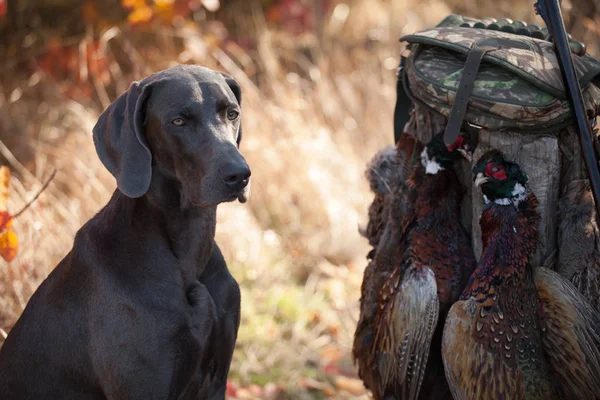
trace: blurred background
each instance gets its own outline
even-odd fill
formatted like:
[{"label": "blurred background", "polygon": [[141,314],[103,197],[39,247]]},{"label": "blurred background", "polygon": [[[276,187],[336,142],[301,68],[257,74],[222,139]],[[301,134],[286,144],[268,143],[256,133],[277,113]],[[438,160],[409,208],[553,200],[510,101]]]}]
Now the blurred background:
[{"label": "blurred background", "polygon": [[[544,26],[542,20],[533,14],[533,1],[431,0],[0,0],[0,164],[8,167],[12,176],[6,208],[14,214],[34,196],[56,167],[56,176],[35,203],[14,221],[12,229],[19,241],[18,254],[9,262],[0,259],[0,346],[35,289],[71,248],[75,231],[104,205],[116,186],[113,179],[97,160],[90,133],[101,111],[136,79],[178,63],[195,63],[230,73],[242,84],[244,138],[241,148],[252,169],[252,195],[248,204],[226,204],[219,207],[217,239],[242,290],[242,321],[230,376],[229,397],[243,399],[368,399],[361,382],[356,377],[350,354],[352,337],[357,319],[362,273],[366,265],[367,243],[358,233],[358,226],[367,222],[367,207],[373,197],[364,178],[365,164],[377,150],[393,142],[392,114],[395,103],[395,76],[401,49],[400,36],[434,25],[453,12],[475,17],[513,18]],[[598,54],[598,0],[564,0],[561,5],[567,25],[574,39],[585,41],[591,54]]]}]

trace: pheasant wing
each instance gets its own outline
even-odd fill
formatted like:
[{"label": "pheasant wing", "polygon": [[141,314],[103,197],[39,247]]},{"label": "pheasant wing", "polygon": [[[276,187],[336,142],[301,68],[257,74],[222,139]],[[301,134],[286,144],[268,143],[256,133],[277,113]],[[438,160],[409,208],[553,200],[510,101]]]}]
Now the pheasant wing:
[{"label": "pheasant wing", "polygon": [[352,351],[354,361],[358,368],[358,374],[368,389],[374,390],[373,363],[373,356],[371,351],[374,333],[374,324],[378,306],[378,295],[380,290],[387,275],[378,270],[378,266],[374,260],[369,263],[364,272],[363,281],[361,287],[360,310],[359,320],[355,332]]},{"label": "pheasant wing", "polygon": [[435,275],[429,267],[409,265],[405,268],[396,268],[384,285],[380,293],[380,303],[374,343],[374,349],[380,396],[392,395],[399,399],[417,399],[428,359],[432,337],[438,321],[439,305]]},{"label": "pheasant wing", "polygon": [[559,378],[564,391],[567,398],[596,399],[600,398],[600,315],[566,278],[551,270],[539,267],[535,269],[535,281],[541,304],[541,322],[544,348],[550,365]]},{"label": "pheasant wing", "polygon": [[580,271],[574,273],[570,279],[572,284],[577,288],[596,310],[600,312],[600,260],[594,260],[592,264]]}]

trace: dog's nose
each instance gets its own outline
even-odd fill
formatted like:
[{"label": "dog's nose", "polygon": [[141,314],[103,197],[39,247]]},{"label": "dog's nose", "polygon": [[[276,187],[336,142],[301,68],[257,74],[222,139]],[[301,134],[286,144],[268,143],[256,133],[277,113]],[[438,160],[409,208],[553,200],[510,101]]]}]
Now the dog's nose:
[{"label": "dog's nose", "polygon": [[247,164],[243,163],[244,164],[230,164],[223,168],[222,173],[222,178],[225,183],[232,189],[238,191],[244,189],[248,184],[251,172]]}]

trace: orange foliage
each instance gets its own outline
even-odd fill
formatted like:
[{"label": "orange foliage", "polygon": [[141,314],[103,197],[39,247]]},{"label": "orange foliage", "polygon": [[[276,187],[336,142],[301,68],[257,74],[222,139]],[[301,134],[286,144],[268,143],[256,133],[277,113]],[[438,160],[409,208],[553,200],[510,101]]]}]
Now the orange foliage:
[{"label": "orange foliage", "polygon": [[127,20],[130,24],[134,25],[142,23],[148,22],[152,19],[153,15],[153,11],[149,6],[144,5],[144,6],[134,8],[132,12],[128,15]]},{"label": "orange foliage", "polygon": [[129,10],[127,18],[127,22],[131,25],[135,26],[144,24],[154,20],[158,20],[166,24],[171,24],[175,17],[188,18],[196,4],[189,0],[121,0],[122,7]]},{"label": "orange foliage", "polygon": [[146,6],[146,0],[121,0],[121,4],[124,8],[128,8],[132,9],[141,8]]},{"label": "orange foliage", "polygon": [[6,167],[0,167],[0,255],[5,261],[9,262],[13,260],[17,253],[19,243],[17,235],[12,230],[12,216],[6,209],[6,205],[9,193],[10,173],[9,169]]},{"label": "orange foliage", "polygon": [[154,0],[156,15],[160,18],[163,23],[171,23],[174,17],[175,17],[174,0]]},{"label": "orange foliage", "polygon": [[13,230],[8,230],[1,234],[0,235],[0,255],[4,260],[8,262],[12,261],[15,257],[17,253],[19,244],[17,236]]},{"label": "orange foliage", "polygon": [[[98,40],[87,38],[77,45],[64,45],[61,37],[55,36],[48,40],[45,54],[35,58],[34,68],[43,71],[47,77],[57,82],[60,88],[67,97],[77,100],[88,99],[93,96],[96,83],[109,84],[111,79],[109,68],[109,58],[102,52]],[[120,0],[120,4],[127,13],[124,23],[135,29],[153,29],[156,23],[170,26],[176,20],[188,20],[196,8],[203,7],[210,9],[219,7],[221,1],[215,0]],[[300,0],[271,0],[266,7],[266,17],[269,22],[285,26],[287,30],[297,33],[301,33],[311,29],[313,21],[313,11],[307,2]],[[118,22],[104,19],[97,2],[93,0],[85,0],[81,9],[82,17],[87,23],[95,27],[95,33]],[[318,0],[326,10],[331,4],[331,0]],[[2,8],[6,0],[0,0],[0,16]],[[210,42],[210,34],[204,38]]]}]

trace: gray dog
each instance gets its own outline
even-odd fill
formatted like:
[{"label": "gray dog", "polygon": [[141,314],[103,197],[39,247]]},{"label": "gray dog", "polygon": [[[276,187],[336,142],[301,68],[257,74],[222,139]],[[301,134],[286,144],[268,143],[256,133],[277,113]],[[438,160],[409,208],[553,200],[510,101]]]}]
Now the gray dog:
[{"label": "gray dog", "polygon": [[197,66],[179,66],[157,73],[131,85],[101,116],[93,131],[98,157],[116,179],[118,187],[108,204],[78,231],[72,249],[36,291],[9,335],[0,353],[0,400],[20,399],[223,399],[240,317],[240,292],[214,240],[217,204],[238,199],[245,203],[249,189],[250,169],[238,149],[241,138],[241,89],[230,76]]}]

